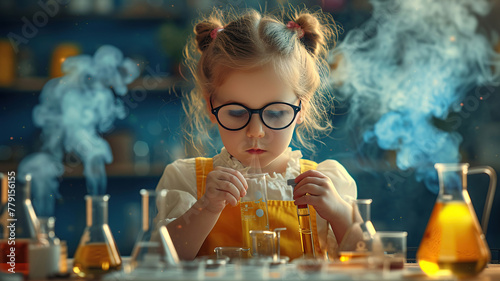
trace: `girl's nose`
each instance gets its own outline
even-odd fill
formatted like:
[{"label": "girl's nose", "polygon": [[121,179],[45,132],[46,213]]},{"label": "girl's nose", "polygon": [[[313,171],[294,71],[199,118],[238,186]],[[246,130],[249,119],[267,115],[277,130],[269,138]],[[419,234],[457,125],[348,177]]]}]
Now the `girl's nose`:
[{"label": "girl's nose", "polygon": [[265,126],[260,119],[258,115],[254,116],[253,115],[250,121],[250,122],[247,126],[247,137],[252,138],[260,138],[264,137],[265,134],[264,129]]}]

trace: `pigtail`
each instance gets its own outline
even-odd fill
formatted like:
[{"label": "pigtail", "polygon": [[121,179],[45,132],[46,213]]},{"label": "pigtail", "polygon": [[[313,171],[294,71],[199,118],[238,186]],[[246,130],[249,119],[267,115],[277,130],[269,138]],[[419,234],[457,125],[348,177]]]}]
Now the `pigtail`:
[{"label": "pigtail", "polygon": [[294,21],[300,28],[303,34],[300,39],[301,42],[310,54],[317,56],[324,55],[328,50],[330,41],[333,42],[332,47],[336,44],[335,43],[337,32],[336,26],[333,18],[329,17],[324,14],[319,15],[306,12],[301,12],[300,14],[296,15]]},{"label": "pigtail", "polygon": [[204,52],[216,37],[212,35],[216,32],[222,27],[222,25],[219,20],[209,19],[209,20],[203,21],[197,24],[194,29],[195,37],[198,49],[202,52]]}]

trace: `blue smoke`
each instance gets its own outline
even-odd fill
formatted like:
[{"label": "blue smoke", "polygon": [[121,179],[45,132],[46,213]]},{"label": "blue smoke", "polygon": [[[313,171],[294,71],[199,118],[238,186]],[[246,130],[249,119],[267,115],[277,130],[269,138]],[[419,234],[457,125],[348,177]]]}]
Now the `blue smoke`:
[{"label": "blue smoke", "polygon": [[32,192],[37,213],[42,216],[49,216],[54,214],[54,200],[60,196],[58,190],[59,183],[58,179],[64,172],[63,162],[65,154],[75,154],[83,163],[88,193],[93,195],[104,194],[106,190],[106,183],[105,164],[111,163],[113,159],[109,145],[100,135],[112,129],[113,123],[116,118],[123,119],[127,115],[121,97],[127,93],[127,85],[137,78],[139,74],[139,68],[132,60],[124,57],[120,50],[112,46],[101,46],[93,56],[83,55],[67,58],[62,66],[65,76],[47,81],[40,95],[40,103],[33,110],[34,125],[42,129],[43,144],[40,152],[30,155],[21,161],[18,170],[21,178],[26,174],[32,174]]},{"label": "blue smoke", "polygon": [[349,100],[350,108],[347,126],[361,130],[364,143],[375,143],[384,150],[392,150],[397,153],[396,164],[402,170],[414,169],[417,180],[424,181],[430,190],[436,192],[437,186],[433,184],[437,175],[432,164],[439,162],[459,162],[460,156],[458,148],[462,140],[460,135],[452,130],[444,130],[436,126],[436,120],[442,120],[446,123],[450,113],[461,111],[460,102],[470,90],[481,85],[499,83],[500,58],[493,50],[493,44],[483,35],[478,32],[477,16],[485,16],[491,8],[486,0],[473,1],[467,0],[420,0],[416,1],[396,0],[371,0],[374,9],[372,18],[361,27],[348,33],[346,37],[332,53],[332,61],[337,62],[338,66],[332,73],[332,82],[337,91],[339,98]]}]

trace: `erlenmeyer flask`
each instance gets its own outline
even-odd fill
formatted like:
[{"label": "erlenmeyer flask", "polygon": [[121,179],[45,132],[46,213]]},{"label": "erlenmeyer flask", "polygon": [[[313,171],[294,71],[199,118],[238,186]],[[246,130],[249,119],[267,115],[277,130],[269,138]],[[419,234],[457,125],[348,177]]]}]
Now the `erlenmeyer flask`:
[{"label": "erlenmeyer flask", "polygon": [[121,269],[122,260],[108,224],[108,205],[109,195],[85,195],[86,202],[87,220],[87,224],[74,257],[73,270],[79,277],[95,278],[114,270]]},{"label": "erlenmeyer flask", "polygon": [[26,175],[25,182],[21,188],[16,188],[17,184],[15,180],[15,174],[13,172],[8,174],[8,189],[7,193],[9,198],[1,211],[0,218],[0,230],[1,234],[0,247],[0,271],[9,272],[9,269],[27,276],[29,275],[29,248],[30,244],[37,243],[37,237],[39,229],[39,222],[32,205],[30,198],[31,175]]},{"label": "erlenmeyer flask", "polygon": [[341,262],[346,262],[361,258],[366,258],[373,254],[375,236],[376,232],[370,217],[370,205],[372,201],[371,199],[359,199],[357,200],[352,200],[352,224],[346,232],[339,246],[339,254]]},{"label": "erlenmeyer flask", "polygon": [[[155,269],[160,270],[173,264],[174,263],[178,263],[178,257],[174,247],[170,248],[164,243],[162,237],[159,239],[163,241],[160,241],[151,237],[160,237],[164,233],[159,232],[159,228],[154,224],[154,219],[157,215],[158,209],[156,204],[158,196],[165,197],[167,191],[163,190],[157,193],[153,190],[148,190],[142,189],[140,193],[142,197],[142,229],[136,241],[133,251],[132,251],[130,264],[132,269]],[[160,199],[159,202],[165,202],[165,199]]]},{"label": "erlenmeyer flask", "polygon": [[453,274],[459,277],[474,276],[483,270],[490,259],[490,252],[467,191],[467,174],[480,173],[487,173],[490,177],[490,185],[483,215],[483,228],[485,232],[496,184],[496,173],[491,167],[480,167],[468,169],[469,164],[443,164],[439,163],[435,165],[438,174],[440,191],[417,253],[417,260],[422,270],[429,275]]}]

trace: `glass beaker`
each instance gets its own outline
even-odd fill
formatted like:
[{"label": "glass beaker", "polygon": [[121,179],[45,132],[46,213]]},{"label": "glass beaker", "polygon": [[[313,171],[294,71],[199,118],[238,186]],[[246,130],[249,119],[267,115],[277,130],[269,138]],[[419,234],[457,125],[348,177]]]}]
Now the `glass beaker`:
[{"label": "glass beaker", "polygon": [[[285,231],[287,229],[283,227],[284,228],[277,228],[273,231],[263,230],[250,230],[249,233],[251,237],[252,241],[251,253],[252,257],[257,258],[271,258],[273,263],[282,262],[282,258],[280,255],[280,243],[281,231]],[[284,260],[288,260],[286,256]]]},{"label": "glass beaker", "polygon": [[29,248],[30,244],[38,243],[39,222],[32,205],[30,197],[31,187],[31,175],[26,175],[22,186],[18,189],[14,172],[8,172],[8,179],[6,188],[7,200],[0,215],[0,230],[1,234],[0,247],[1,256],[0,257],[0,271],[9,272],[9,269],[14,268],[16,272],[22,273],[24,276],[28,276],[30,271],[29,262]]},{"label": "glass beaker", "polygon": [[241,198],[240,204],[243,241],[243,248],[251,248],[251,241],[249,230],[269,230],[269,223],[267,201],[267,191],[266,174],[250,174],[245,176],[248,185],[247,194]]},{"label": "glass beaker", "polygon": [[74,257],[73,266],[73,272],[81,277],[92,278],[97,278],[111,271],[121,269],[122,260],[108,224],[108,205],[109,195],[85,195],[86,205],[86,216],[87,220],[85,229]]},{"label": "glass beaker", "polygon": [[55,224],[55,217],[39,217],[40,226],[38,236],[38,243],[32,243],[29,248],[30,274],[29,272],[30,279],[43,279],[50,278],[67,272],[67,265],[66,261],[67,257],[67,249],[63,249],[64,244],[55,236],[54,228]]},{"label": "glass beaker", "polygon": [[487,230],[484,222],[488,220],[496,185],[496,173],[491,167],[478,167],[469,169],[468,163],[447,164],[437,163],[435,167],[438,173],[440,190],[417,253],[417,260],[421,269],[428,275],[452,274],[461,277],[474,276],[483,270],[491,258],[489,249],[486,242],[484,233],[481,229],[467,190],[467,174],[487,173],[490,177],[490,184],[483,214],[483,231]]},{"label": "glass beaker", "polygon": [[[162,190],[158,193],[153,190],[148,190],[142,189],[140,193],[142,197],[142,228],[137,238],[133,251],[132,251],[130,264],[132,269],[153,269],[160,270],[168,266],[169,260],[166,256],[172,256],[176,263],[178,263],[178,257],[175,248],[170,248],[164,243],[156,239],[152,239],[152,237],[162,235],[158,228],[154,223],[154,218],[157,216],[158,210],[156,203],[157,201],[157,197],[166,197],[166,190]],[[165,199],[160,199],[159,202],[165,202]]]},{"label": "glass beaker", "polygon": [[338,253],[339,251],[339,258],[341,262],[365,261],[369,256],[373,254],[375,237],[376,231],[371,221],[370,214],[371,199],[358,199],[356,200],[352,200],[352,224],[346,232],[339,246]]}]

